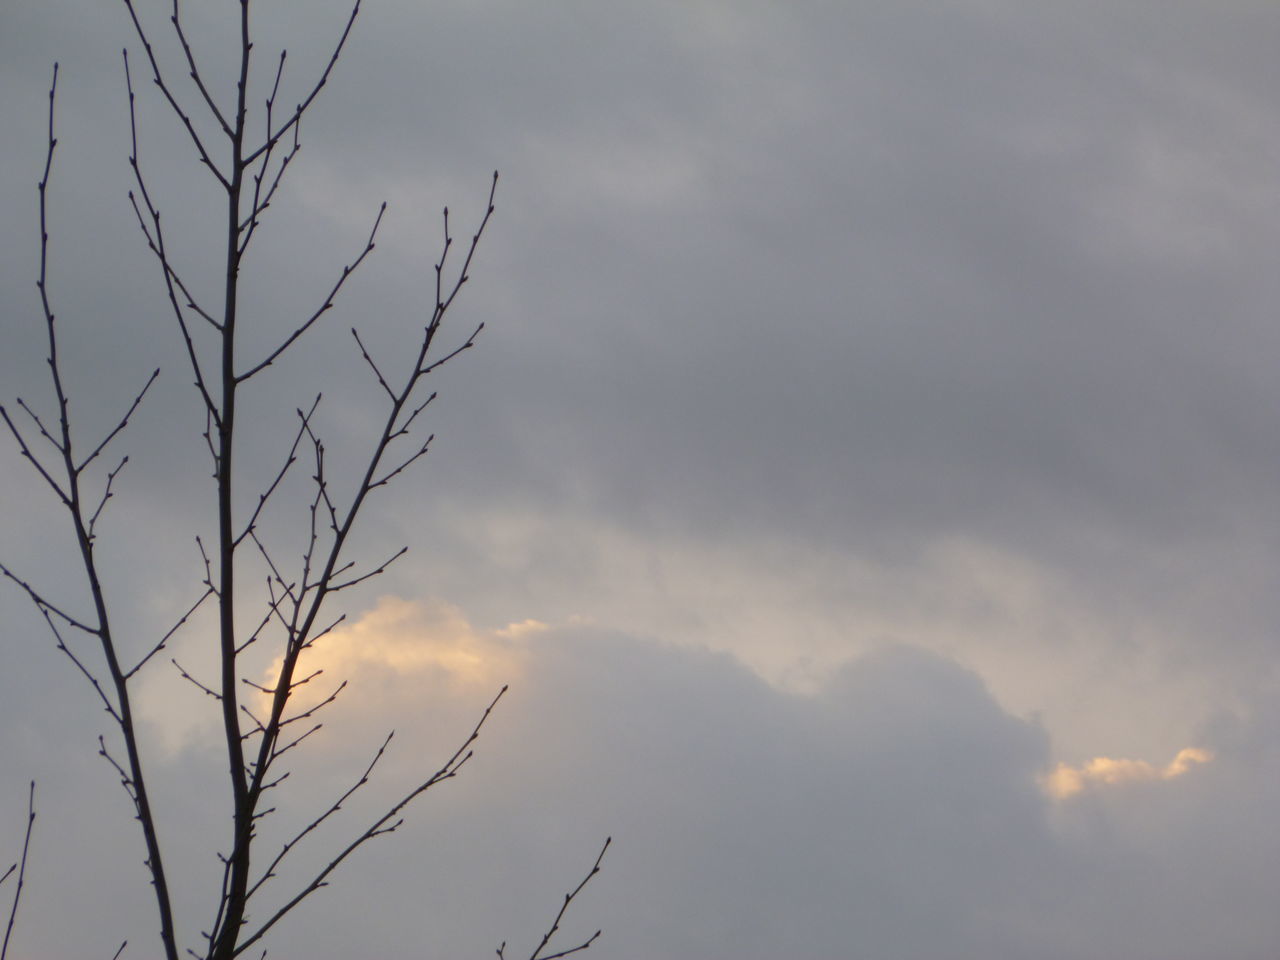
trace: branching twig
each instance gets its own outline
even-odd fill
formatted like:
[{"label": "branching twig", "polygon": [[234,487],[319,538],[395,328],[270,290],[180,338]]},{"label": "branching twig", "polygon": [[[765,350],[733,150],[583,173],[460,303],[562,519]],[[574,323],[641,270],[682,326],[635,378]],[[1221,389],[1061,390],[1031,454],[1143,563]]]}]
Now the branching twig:
[{"label": "branching twig", "polygon": [[334,48],[329,61],[319,79],[305,99],[297,105],[291,117],[259,147],[245,156],[242,163],[246,166],[251,164],[266,151],[273,149],[276,143],[288,132],[299,124],[302,116],[310,106],[326,83],[341,54],[359,13],[362,0],[356,0],[342,34]]},{"label": "branching twig", "polygon": [[405,795],[332,859],[305,887],[261,925],[255,932],[244,939],[237,948],[236,953],[242,952],[258,940],[303,900],[322,887],[327,885],[327,878],[351,853],[373,838],[393,832],[404,822],[397,818],[400,812],[422,794],[443,781],[453,778],[472,755],[470,747],[478,738],[482,728],[493,710],[508,689],[505,685],[486,709],[468,737],[449,759],[430,777]]},{"label": "branching twig", "polygon": [[[37,282],[48,343],[47,363],[58,412],[58,437],[54,445],[60,455],[61,482],[53,481],[50,470],[34,457],[7,414],[0,411],[24,454],[51,486],[70,515],[80,558],[92,600],[96,625],[91,627],[49,603],[38,592],[2,567],[5,576],[17,582],[34,602],[54,634],[59,647],[88,680],[120,730],[127,756],[128,771],[107,752],[104,741],[100,738],[101,753],[116,767],[133,801],[143,834],[159,917],[166,960],[178,960],[168,888],[157,833],[142,772],[140,755],[134,728],[127,676],[121,667],[108,617],[105,597],[94,552],[93,527],[109,495],[114,472],[108,476],[106,488],[96,508],[90,512],[85,507],[81,483],[85,469],[122,430],[154,379],[153,373],[124,416],[85,460],[77,463],[73,449],[69,404],[59,360],[57,328],[48,288],[48,189],[57,142],[54,125],[58,68],[56,64],[49,93],[48,133],[45,166],[38,186],[40,235],[39,278]],[[105,684],[63,640],[53,616],[97,638],[105,666]],[[166,273],[172,300],[173,288]],[[130,90],[130,110],[132,119],[132,94]],[[158,214],[154,224],[159,231]]]},{"label": "branching twig", "polygon": [[128,456],[124,456],[115,469],[108,472],[103,491],[97,506],[90,517],[87,526],[88,537],[91,541],[95,539],[96,524],[106,506],[107,501],[113,496],[112,487],[116,478],[128,462]]},{"label": "branching twig", "polygon": [[95,637],[100,635],[100,628],[92,627],[78,619],[71,616],[34,589],[30,584],[17,576],[5,565],[0,562],[0,574],[15,583],[24,591],[39,610],[51,612],[68,625],[85,633]]},{"label": "branching twig", "polygon": [[396,398],[394,393],[391,389],[381,371],[372,358],[370,354],[362,341],[356,328],[352,327],[351,332],[359,347],[362,356],[372,370],[379,384],[390,399],[394,402]]},{"label": "branching twig", "polygon": [[[563,902],[551,925],[543,936],[540,943],[530,956],[529,960],[556,960],[587,949],[602,935],[599,929],[584,941],[573,947],[551,954],[543,954],[543,950],[548,948],[560,928],[560,924],[573,901],[600,871],[600,865],[606,852],[611,844],[611,836],[606,840],[591,869],[577,886],[565,895]],[[505,960],[505,940],[496,951],[499,960]]]},{"label": "branching twig", "polygon": [[0,404],[0,416],[19,445],[21,455],[30,462],[45,482],[50,486],[64,506],[70,505],[70,496],[53,477],[38,458],[31,451],[24,436],[13,422],[4,406]]},{"label": "branching twig", "polygon": [[[129,69],[128,50],[123,53],[127,89],[131,139],[130,165],[138,191],[148,212],[152,226],[148,228],[137,202],[137,196],[130,190],[129,198],[149,248],[161,264],[168,298],[184,340],[195,383],[209,415],[215,424],[221,427],[221,413],[208,388],[191,333],[177,295],[176,272],[172,267],[165,246],[160,213],[151,199],[138,159],[135,98]],[[198,312],[222,333],[222,325],[202,311]],[[194,305],[184,285],[181,289],[188,303]],[[137,19],[130,0],[125,1],[137,24]],[[152,49],[147,45],[148,56]]]},{"label": "branching twig", "polygon": [[344,267],[341,274],[330,290],[322,305],[301,324],[292,331],[286,339],[260,362],[234,378],[238,384],[245,382],[272,364],[325,313],[331,309],[335,298],[347,281],[360,265],[375,248],[375,238],[386,209],[385,201],[380,208],[364,248],[352,262]]},{"label": "branching twig", "polygon": [[389,558],[377,567],[361,575],[348,580],[333,583],[329,588],[329,593],[336,593],[364,582],[382,574],[398,559],[407,553],[409,547],[401,547]]},{"label": "branching twig", "polygon": [[136,665],[125,674],[125,679],[131,679],[149,660],[166,647],[167,643],[172,637],[204,603],[210,597],[214,595],[213,587],[207,587],[204,593],[195,602],[163,636],[159,642],[147,653],[142,657]]},{"label": "branching twig", "polygon": [[223,132],[229,138],[233,138],[233,133],[222,112],[218,107],[204,84],[201,74],[196,64],[191,46],[188,41],[182,28],[181,23],[178,0],[173,0],[171,22],[184,52],[190,71],[189,76],[199,91],[211,113],[217,121]]},{"label": "branching twig", "polygon": [[[189,115],[184,111],[161,72],[150,41],[134,8],[133,0],[124,0],[139,39],[145,50],[152,69],[154,82],[168,102],[170,107],[186,129],[203,163],[224,188],[229,188],[230,184],[228,179],[212,160]],[[217,107],[209,99],[209,104],[216,113]]]},{"label": "branching twig", "polygon": [[317,395],[310,408],[305,414],[300,408],[296,411],[301,422],[284,462],[274,478],[265,491],[260,495],[257,503],[249,519],[244,526],[243,531],[235,539],[233,545],[238,546],[255,526],[267,502],[283,480],[297,458],[297,449],[321,400],[321,393]]},{"label": "branching twig", "polygon": [[157,367],[151,374],[139,392],[134,398],[126,412],[96,448],[75,467],[77,473],[82,472],[106,447],[109,443],[127,427],[130,418],[140,405],[148,391],[158,377],[160,372]]},{"label": "branching twig", "polygon": [[262,885],[275,876],[275,870],[297,845],[331,816],[341,810],[342,804],[367,783],[374,769],[382,758],[394,735],[393,730],[387,736],[358,780],[321,814],[312,821],[290,840],[286,842],[258,880],[250,887],[247,896],[251,898]]},{"label": "branching twig", "polygon": [[222,697],[219,693],[197,680],[182,667],[176,660],[171,658],[171,662],[178,671],[182,678],[188,681],[205,694],[216,700],[221,701]]}]

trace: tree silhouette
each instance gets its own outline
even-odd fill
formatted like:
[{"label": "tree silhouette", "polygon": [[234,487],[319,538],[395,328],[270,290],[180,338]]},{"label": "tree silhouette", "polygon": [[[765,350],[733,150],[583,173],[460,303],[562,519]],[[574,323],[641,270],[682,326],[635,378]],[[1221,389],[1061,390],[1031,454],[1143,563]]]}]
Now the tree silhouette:
[{"label": "tree silhouette", "polygon": [[[303,703],[296,693],[320,675],[306,666],[312,646],[342,621],[337,595],[382,574],[407,548],[369,562],[351,556],[351,537],[369,500],[426,456],[433,437],[421,428],[436,393],[426,390],[430,374],[474,346],[483,322],[454,333],[444,324],[464,285],[492,214],[498,175],[493,173],[484,210],[467,241],[456,244],[447,207],[434,284],[419,338],[396,358],[407,362],[397,376],[351,327],[356,354],[383,397],[382,419],[358,459],[332,464],[321,439],[319,390],[302,409],[270,475],[256,482],[238,464],[240,424],[261,414],[244,391],[322,324],[348,282],[373,251],[386,204],[377,211],[364,244],[325,289],[316,309],[276,331],[274,345],[248,354],[242,334],[260,319],[242,310],[241,277],[258,231],[299,151],[301,122],[333,75],[361,9],[357,0],[321,71],[291,109],[278,105],[288,57],[280,52],[262,101],[254,100],[250,0],[239,0],[237,73],[226,100],[199,61],[176,0],[172,0],[167,41],[186,75],[175,80],[159,55],[148,19],[133,0],[122,0],[142,52],[140,62],[124,51],[132,185],[129,196],[138,229],[158,268],[167,311],[178,333],[203,414],[202,437],[214,480],[216,530],[192,537],[204,575],[166,633],[141,643],[117,630],[98,546],[99,524],[128,457],[112,454],[160,373],[153,369],[109,428],[85,441],[70,416],[71,385],[64,380],[50,271],[48,196],[57,141],[54,123],[58,68],[50,88],[48,147],[39,187],[39,291],[53,404],[51,414],[37,402],[0,406],[0,415],[23,456],[64,508],[73,531],[90,613],[86,615],[2,562],[0,572],[26,594],[47,624],[58,649],[82,676],[113,722],[111,734],[98,736],[99,752],[117,775],[140,824],[166,960],[183,955],[229,960],[255,947],[360,847],[399,828],[406,809],[424,793],[459,774],[506,687],[498,691],[454,752],[387,804],[380,815],[320,859],[328,860],[295,890],[276,893],[280,866],[366,784],[391,745],[390,734],[349,788],[283,840],[268,830],[270,816],[292,800],[287,783],[291,753],[321,727],[317,717],[347,686],[342,679],[317,698]],[[194,946],[174,922],[173,889],[183,879],[169,874],[133,709],[136,680],[155,667],[179,632],[201,616],[215,622],[216,675],[204,679],[172,659],[177,672],[217,707],[225,750],[231,832],[220,853],[222,879],[208,927]],[[200,298],[190,265],[181,263],[139,150],[136,86],[142,69],[219,191],[224,211],[208,231],[220,237],[220,302]],[[587,875],[565,899],[530,960],[549,960],[588,949],[600,932],[557,953],[553,942],[568,906],[599,869],[608,841]],[[281,547],[267,516],[284,504],[302,508],[301,550]],[[258,683],[249,663],[266,648],[279,666],[272,683]],[[19,868],[9,926],[11,930],[23,879]],[[33,805],[21,861],[25,865]],[[246,588],[255,575],[262,589]]]}]

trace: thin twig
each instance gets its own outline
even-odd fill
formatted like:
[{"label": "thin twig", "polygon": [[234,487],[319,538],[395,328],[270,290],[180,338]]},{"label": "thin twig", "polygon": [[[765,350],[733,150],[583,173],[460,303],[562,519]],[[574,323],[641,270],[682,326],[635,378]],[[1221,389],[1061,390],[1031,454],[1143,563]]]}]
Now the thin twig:
[{"label": "thin twig", "polygon": [[88,537],[92,541],[96,535],[96,525],[108,501],[113,495],[112,487],[116,478],[128,462],[128,456],[124,456],[115,469],[108,472],[102,493],[97,506],[90,516],[87,526]]},{"label": "thin twig", "polygon": [[163,636],[159,642],[147,653],[142,657],[136,665],[125,674],[125,679],[130,679],[141,670],[149,660],[166,647],[167,643],[172,637],[204,603],[208,598],[214,595],[213,587],[207,587],[204,593],[195,602]]},{"label": "thin twig", "polygon": [[[200,393],[209,415],[215,424],[221,427],[221,414],[207,386],[191,333],[177,295],[178,289],[175,283],[176,273],[170,263],[164,241],[160,212],[151,199],[138,159],[135,95],[133,90],[127,49],[123,55],[126,79],[131,141],[130,165],[139,194],[129,191],[129,198],[141,229],[151,250],[161,264],[167,294],[186,347],[189,362],[195,377],[195,385]],[[141,197],[151,219],[152,229],[148,228],[137,202],[137,195]],[[221,331],[221,326],[202,310],[199,314]],[[181,291],[189,304],[193,303],[184,286]],[[133,15],[133,9],[130,0],[125,1]]]},{"label": "thin twig", "polygon": [[[551,954],[543,954],[542,951],[550,946],[551,942],[560,928],[560,924],[570,906],[574,900],[600,871],[600,864],[611,843],[611,837],[608,837],[589,872],[573,890],[565,894],[563,902],[556,916],[538,946],[530,956],[529,960],[556,960],[588,949],[601,935],[602,931],[598,930],[584,941],[573,947]],[[496,951],[499,960],[505,960],[506,941]]]},{"label": "thin twig", "polygon": [[302,116],[325,85],[342,52],[360,10],[361,0],[356,0],[342,34],[334,48],[329,61],[319,79],[305,99],[297,105],[291,117],[258,148],[243,158],[243,166],[251,164],[261,155],[272,148],[281,138],[300,122]]},{"label": "thin twig", "polygon": [[386,209],[386,202],[381,205],[365,246],[356,258],[349,264],[343,267],[342,273],[333,285],[321,306],[315,311],[301,324],[292,331],[286,339],[261,361],[243,373],[236,375],[235,379],[237,383],[243,383],[272,364],[325,313],[331,309],[335,298],[350,277],[375,248],[375,238]]},{"label": "thin twig", "polygon": [[[16,918],[25,881],[25,869],[28,855],[29,845],[36,816],[34,801],[35,780],[29,784],[29,798],[28,813],[21,855],[17,868],[16,884],[7,922],[3,942],[0,946],[0,960],[5,960]],[[11,875],[15,868],[11,867],[0,880],[0,884]]]},{"label": "thin twig", "polygon": [[108,444],[127,427],[129,420],[143,400],[146,394],[159,375],[160,371],[158,367],[151,374],[141,389],[132,401],[127,411],[95,449],[76,466],[76,471],[81,472],[105,449]]},{"label": "thin twig", "polygon": [[193,52],[182,28],[181,24],[178,0],[173,0],[171,22],[184,52],[190,71],[189,75],[199,91],[210,111],[228,138],[233,138],[233,133],[229,125],[204,84],[201,74],[194,59]]},{"label": "thin twig", "polygon": [[283,917],[314,892],[327,884],[327,878],[349,855],[369,840],[395,831],[403,821],[397,818],[399,813],[419,796],[443,781],[453,778],[472,755],[469,748],[478,738],[482,728],[493,710],[508,688],[504,686],[488,706],[468,737],[449,759],[430,777],[405,795],[357,837],[353,840],[298,893],[263,923],[260,927],[237,946],[236,953],[242,952],[262,937]]},{"label": "thin twig", "polygon": [[254,527],[266,504],[297,459],[297,449],[320,402],[322,394],[317,394],[311,408],[304,414],[300,408],[296,411],[301,423],[282,465],[274,478],[265,491],[261,494],[255,507],[242,532],[233,540],[233,546],[238,546]]},{"label": "thin twig", "polygon": [[157,61],[150,41],[134,8],[133,0],[124,0],[138,36],[145,50],[152,69],[153,80],[187,131],[200,156],[202,162],[225,189],[230,189],[230,182],[213,161],[200,136],[197,132],[190,117],[182,108],[164,77]]},{"label": "thin twig", "polygon": [[315,830],[331,816],[341,810],[342,804],[367,783],[374,769],[382,758],[394,735],[394,730],[387,735],[359,779],[322,813],[285,844],[257,881],[250,888],[246,898],[251,897],[265,883],[274,877],[276,868],[301,841]]},{"label": "thin twig", "polygon": [[220,701],[223,697],[219,693],[197,680],[182,667],[175,659],[171,658],[171,662],[179,672],[182,678],[188,681],[204,693],[216,700]]}]

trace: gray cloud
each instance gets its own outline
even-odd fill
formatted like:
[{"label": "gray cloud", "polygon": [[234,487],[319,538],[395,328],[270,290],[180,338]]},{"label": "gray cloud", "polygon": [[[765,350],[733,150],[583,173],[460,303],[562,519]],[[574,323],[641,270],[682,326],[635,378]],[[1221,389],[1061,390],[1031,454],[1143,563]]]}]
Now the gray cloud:
[{"label": "gray cloud", "polygon": [[[401,739],[376,787],[387,794],[435,764],[468,727],[500,674],[515,684],[466,775],[429,799],[397,837],[366,853],[341,885],[322,892],[271,950],[311,956],[477,953],[501,936],[529,938],[606,832],[616,837],[608,865],[571,918],[569,933],[606,926],[609,956],[813,956],[1086,958],[1108,949],[1136,957],[1211,956],[1215,944],[1235,957],[1264,957],[1277,931],[1260,917],[1258,894],[1276,880],[1272,846],[1232,840],[1265,835],[1275,760],[1264,716],[1225,725],[1211,739],[1218,758],[1177,780],[1106,788],[1055,806],[1036,786],[1050,755],[1045,731],[1000,710],[975,674],[924,650],[894,646],[849,664],[816,697],[779,693],[730,658],[586,629],[535,631],[516,638],[480,635],[445,611],[416,608],[366,634],[340,638],[317,654],[325,666],[345,665],[355,686],[300,770],[309,783],[298,803],[310,810],[352,778],[390,720]],[[192,824],[210,818],[200,779],[202,740],[197,738],[163,775],[185,875],[200,863]],[[34,941],[91,947],[106,934],[141,936],[137,903],[111,895],[115,913],[94,930],[43,933]],[[56,818],[73,814],[54,803],[39,848],[43,864],[111,855],[99,842],[56,829]],[[83,879],[49,890],[49,869],[38,873],[28,931],[55,910],[102,893]],[[488,651],[484,676],[472,677],[451,654]],[[375,804],[351,804],[348,823],[363,822]]]},{"label": "gray cloud", "polygon": [[[521,921],[533,863],[568,878],[601,830],[652,827],[659,840],[617,848],[619,951],[786,953],[960,956],[1262,956],[1275,925],[1240,877],[1269,877],[1259,784],[1276,763],[1263,738],[1275,697],[1276,549],[1276,427],[1277,80],[1271,10],[1249,3],[1088,2],[1060,8],[987,0],[938,4],[658,2],[632,8],[493,2],[369,6],[304,138],[304,152],[246,280],[258,345],[273,343],[359,248],[379,201],[392,203],[377,257],[356,279],[327,326],[263,387],[242,462],[263,477],[294,409],[324,385],[326,438],[335,459],[356,447],[378,404],[344,330],[356,323],[388,362],[419,321],[445,202],[466,236],[495,166],[503,170],[498,212],[458,319],[489,324],[480,346],[440,376],[436,450],[418,474],[376,504],[365,542],[372,555],[410,539],[416,551],[382,588],[457,603],[480,625],[570,618],[722,654],[557,636],[529,694],[580,698],[600,729],[530,714],[530,736],[575,743],[599,773],[574,810],[591,832],[484,813],[464,854],[518,864],[503,895]],[[125,198],[127,146],[119,48],[130,40],[122,11],[68,0],[0,12],[0,314],[6,318],[0,373],[5,396],[44,397],[35,277],[34,197],[51,60],[63,62],[53,206],[54,289],[81,423],[102,426],[154,365],[163,379],[126,443],[133,460],[108,523],[119,614],[146,637],[182,607],[195,562],[191,492],[208,484],[187,372]],[[66,791],[104,778],[78,766],[97,717],[18,595],[0,593],[4,757],[19,780],[39,774],[52,822],[76,822]],[[181,133],[144,92],[143,155],[196,288],[216,297],[202,187]],[[1193,740],[1219,756],[1195,783],[1137,785],[1049,812],[1033,780],[1051,762],[1127,755],[1159,763]],[[0,444],[0,553],[49,583],[65,568],[55,513],[12,448]],[[294,97],[343,23],[344,5],[324,0],[297,16],[262,6],[260,50],[288,42]],[[400,943],[393,891],[408,864],[387,854],[387,886],[350,894]],[[208,64],[226,53],[216,11],[190,6]],[[460,907],[474,892],[445,871],[431,895]],[[724,652],[805,696],[779,693]],[[488,949],[492,923],[475,920],[476,949]],[[757,755],[781,773],[752,784]],[[557,778],[507,757],[524,777]],[[483,834],[514,844],[506,861]],[[570,749],[563,779],[582,782]]]}]

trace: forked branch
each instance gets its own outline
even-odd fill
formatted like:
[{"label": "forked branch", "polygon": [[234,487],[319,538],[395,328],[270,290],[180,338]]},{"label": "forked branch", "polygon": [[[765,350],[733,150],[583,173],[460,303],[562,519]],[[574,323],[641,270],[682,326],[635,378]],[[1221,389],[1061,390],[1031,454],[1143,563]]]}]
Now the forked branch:
[{"label": "forked branch", "polygon": [[[599,928],[585,940],[572,947],[548,954],[543,951],[551,948],[552,941],[560,929],[560,925],[571,904],[599,872],[602,860],[611,843],[611,837],[607,838],[590,870],[574,889],[565,894],[563,901],[551,925],[543,936],[540,943],[530,956],[528,960],[556,960],[588,949],[601,936],[602,932]],[[499,960],[506,960],[505,955],[506,942],[504,941],[496,951]]]},{"label": "forked branch", "polygon": [[[508,688],[504,686],[486,708],[468,737],[448,760],[432,775],[406,794],[345,847],[298,893],[270,917],[253,933],[240,942],[235,951],[237,955],[259,940],[281,919],[315,891],[327,885],[330,874],[357,849],[376,837],[392,833],[404,822],[398,815],[421,795],[440,783],[453,778],[472,756],[471,745],[479,738],[482,728]],[[385,742],[374,760],[376,764],[386,746]],[[363,777],[353,790],[363,784]]]},{"label": "forked branch", "polygon": [[[108,614],[103,584],[95,554],[94,528],[111,494],[111,484],[120,467],[108,472],[105,487],[92,508],[83,488],[86,472],[102,451],[123,431],[156,377],[152,374],[119,421],[81,462],[74,453],[68,395],[64,387],[58,349],[57,327],[48,287],[48,190],[57,140],[54,132],[57,74],[56,64],[49,94],[48,139],[45,166],[39,185],[40,262],[38,286],[48,343],[47,365],[58,412],[56,436],[51,439],[61,461],[56,469],[36,459],[6,413],[5,420],[23,452],[41,476],[51,484],[69,515],[94,614],[92,623],[68,614],[2,565],[0,572],[23,588],[47,622],[59,647],[90,683],[119,730],[125,753],[123,763],[109,754],[104,739],[99,737],[101,752],[116,769],[135,806],[147,850],[147,860],[156,899],[166,960],[179,960],[169,895],[156,828],[144,779],[133,720],[129,681],[133,673],[123,670]],[[102,657],[101,678],[62,638],[59,621],[95,637]],[[53,432],[36,422],[46,436]]]}]

